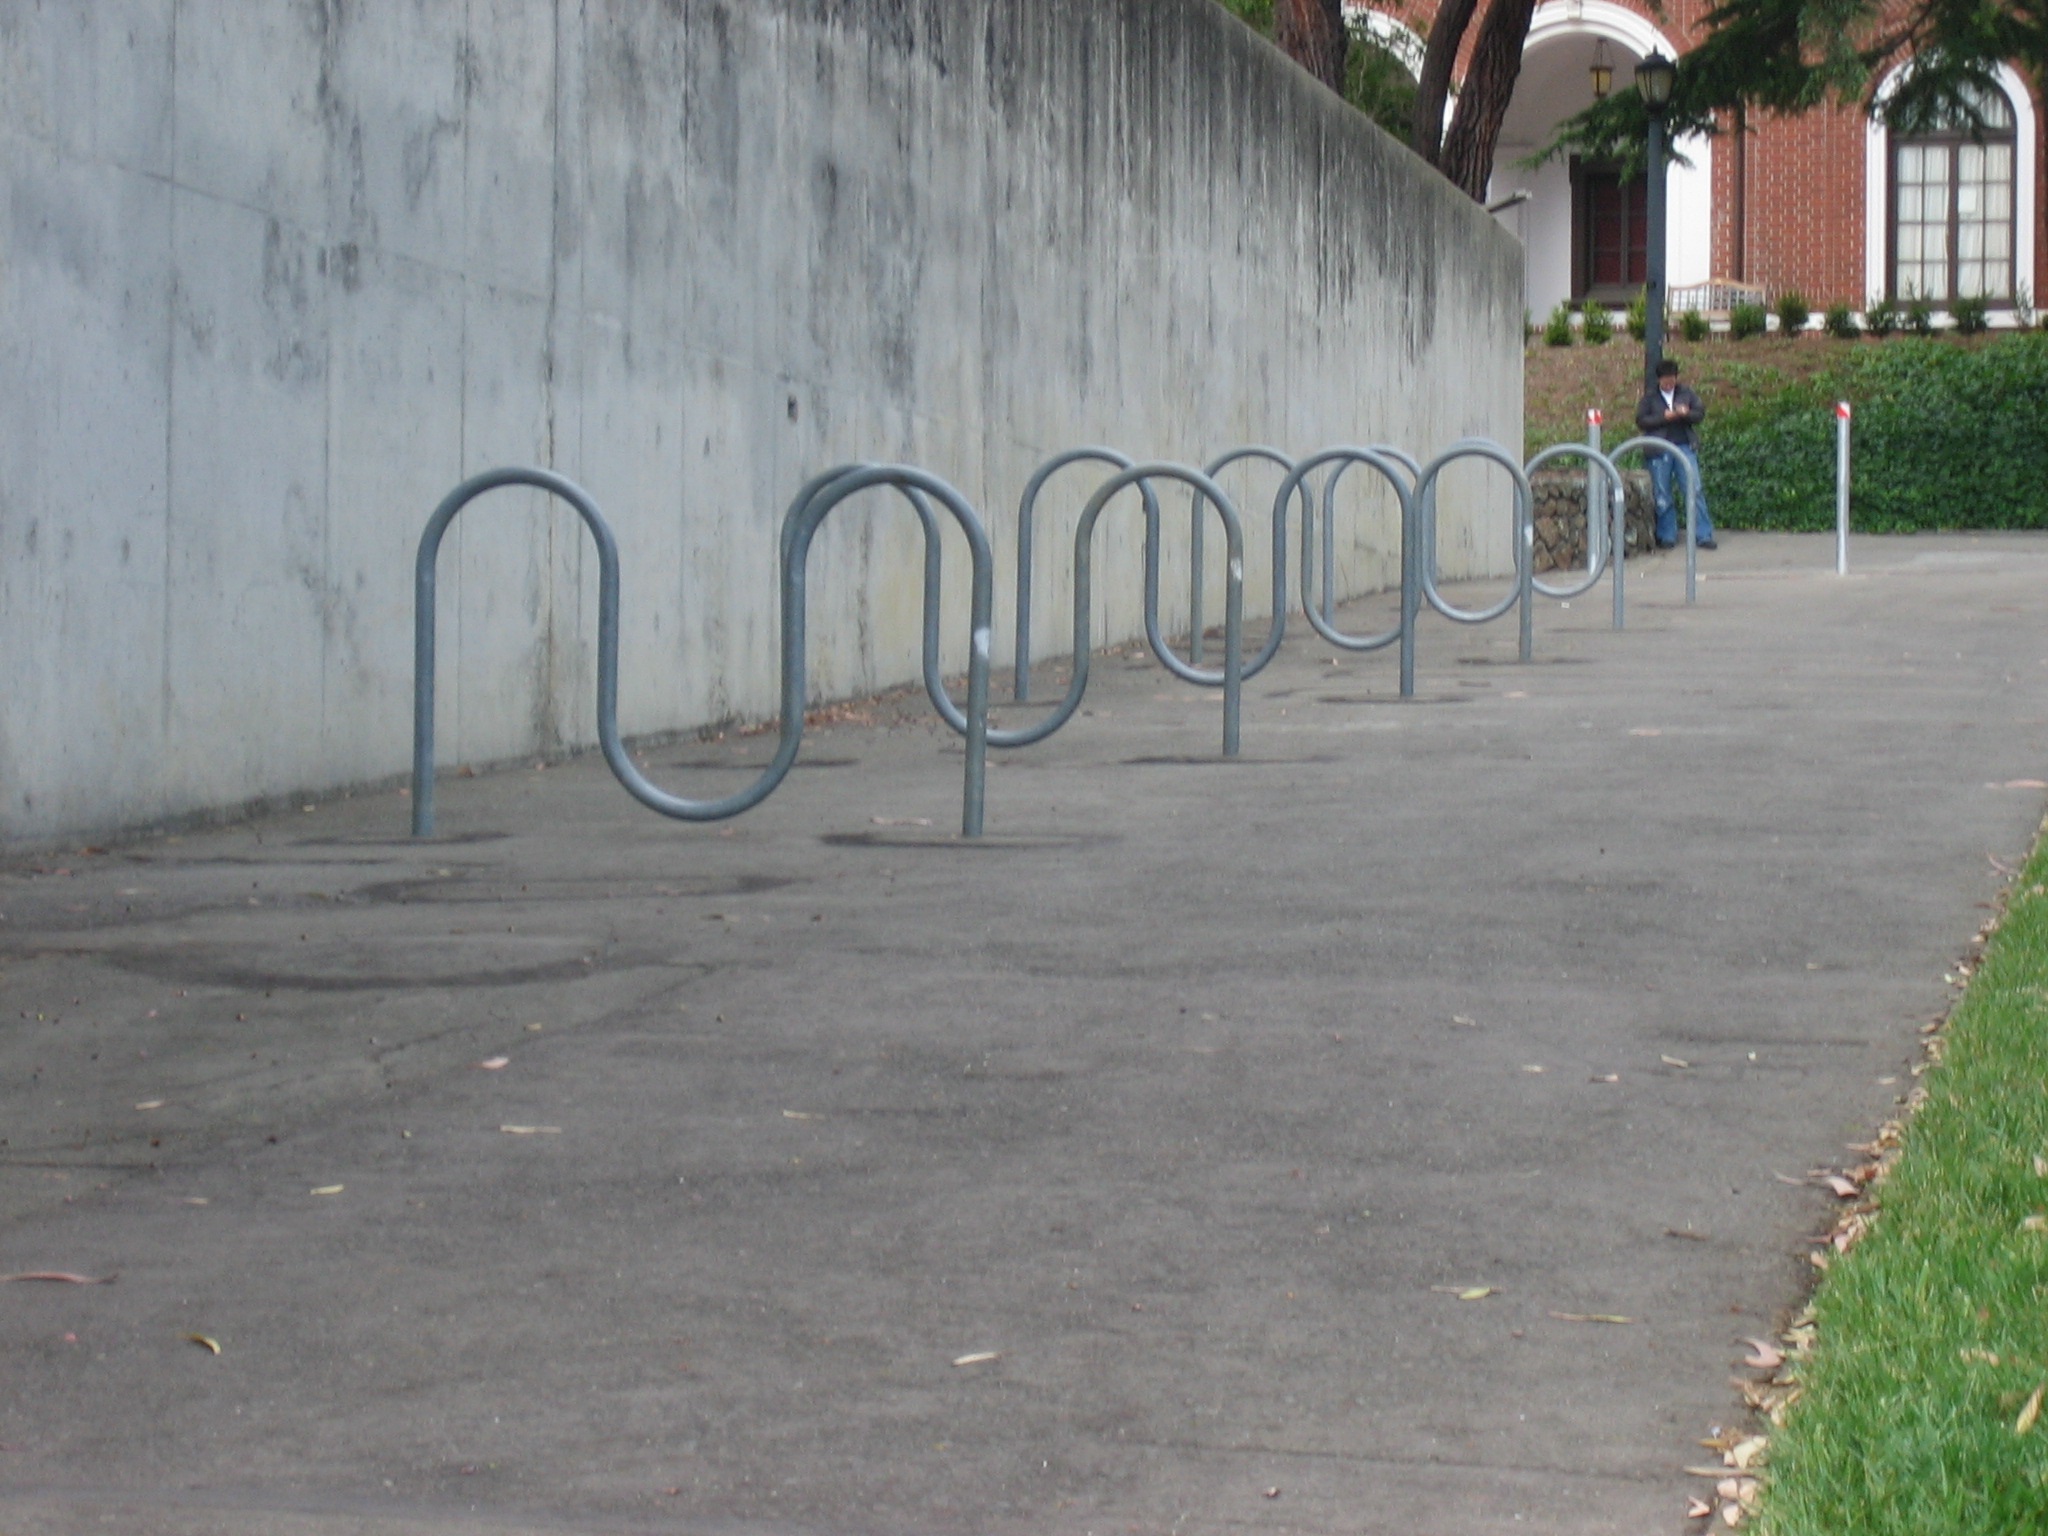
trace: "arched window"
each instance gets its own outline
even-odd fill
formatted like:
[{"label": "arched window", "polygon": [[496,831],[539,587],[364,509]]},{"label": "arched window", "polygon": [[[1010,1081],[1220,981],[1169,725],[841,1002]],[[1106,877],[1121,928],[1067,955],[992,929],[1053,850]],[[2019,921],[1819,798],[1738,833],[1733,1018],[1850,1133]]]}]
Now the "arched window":
[{"label": "arched window", "polygon": [[1940,304],[1965,296],[2010,301],[2014,291],[2016,144],[2015,117],[2009,100],[1996,90],[1973,95],[1981,127],[1957,119],[1923,132],[1891,135],[1891,294],[1899,298],[1919,297]]}]

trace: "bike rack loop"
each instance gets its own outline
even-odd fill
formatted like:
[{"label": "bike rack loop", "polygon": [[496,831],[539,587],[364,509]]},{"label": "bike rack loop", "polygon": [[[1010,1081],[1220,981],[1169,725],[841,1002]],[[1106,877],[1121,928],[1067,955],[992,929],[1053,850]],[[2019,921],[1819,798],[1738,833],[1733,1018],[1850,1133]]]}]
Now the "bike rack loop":
[{"label": "bike rack loop", "polygon": [[[1333,522],[1325,522],[1323,529],[1323,615],[1327,619],[1335,610],[1335,572],[1337,568],[1337,531]],[[1422,558],[1430,569],[1430,581],[1439,577],[1436,562],[1436,485],[1432,485],[1421,519]],[[1408,471],[1411,481],[1421,480],[1421,461],[1406,449],[1399,449],[1390,442],[1373,442],[1372,451],[1384,455]],[[1465,446],[1474,442],[1491,442],[1491,438],[1459,438],[1451,446]],[[1334,501],[1325,495],[1325,503]]]},{"label": "bike rack loop", "polygon": [[1351,636],[1339,631],[1313,600],[1311,580],[1315,534],[1313,517],[1304,515],[1301,547],[1303,611],[1311,626],[1331,644],[1355,652],[1377,650],[1399,639],[1401,643],[1403,696],[1413,695],[1414,622],[1419,606],[1419,590],[1413,578],[1413,562],[1419,546],[1418,502],[1403,478],[1400,451],[1373,447],[1339,447],[1321,451],[1298,463],[1275,497],[1276,518],[1283,515],[1286,502],[1315,470],[1329,463],[1337,465],[1324,489],[1324,524],[1329,523],[1336,482],[1352,464],[1364,464],[1378,471],[1393,489],[1401,508],[1402,617],[1396,628],[1378,636]]},{"label": "bike rack loop", "polygon": [[[1587,532],[1588,564],[1584,578],[1574,585],[1552,585],[1532,575],[1531,582],[1538,595],[1568,601],[1592,589],[1611,561],[1614,576],[1612,628],[1624,629],[1625,495],[1620,472],[1598,449],[1586,444],[1562,442],[1542,450],[1523,466],[1529,476],[1555,458],[1581,458],[1588,462],[1588,519]],[[1594,518],[1591,487],[1603,475],[1610,488],[1608,519]],[[1601,536],[1602,527],[1608,530],[1606,537]]]},{"label": "bike rack loop", "polygon": [[[1523,465],[1504,449],[1488,440],[1468,439],[1451,445],[1424,469],[1417,488],[1417,500],[1424,505],[1432,529],[1435,521],[1434,485],[1444,468],[1463,457],[1486,458],[1508,469],[1515,483],[1515,525],[1512,537],[1516,570],[1516,582],[1507,595],[1489,609],[1461,610],[1442,597],[1426,561],[1418,572],[1424,596],[1440,614],[1459,623],[1481,624],[1499,617],[1520,604],[1519,660],[1527,662],[1533,658],[1533,497]],[[1433,537],[1428,548],[1435,550]]]},{"label": "bike rack loop", "polygon": [[[1258,656],[1245,664],[1243,675],[1247,680],[1257,675],[1276,654],[1284,638],[1286,607],[1286,535],[1283,508],[1274,520],[1272,535],[1273,592],[1271,607],[1272,615],[1268,637]],[[1198,491],[1192,501],[1190,527],[1189,662],[1200,663],[1204,640],[1203,589],[1204,585],[1205,499]],[[1290,475],[1295,468],[1295,461],[1273,447],[1253,445],[1230,450],[1204,466],[1203,473],[1213,479],[1236,462],[1256,461],[1268,462]],[[1312,516],[1312,499],[1304,482],[1300,488],[1304,520]]]},{"label": "bike rack loop", "polygon": [[1610,452],[1609,459],[1618,460],[1623,454],[1636,450],[1655,451],[1675,458],[1681,471],[1686,489],[1685,527],[1686,571],[1686,602],[1690,605],[1696,602],[1697,574],[1697,509],[1701,491],[1699,474],[1690,457],[1664,439],[1645,435],[1629,439]]},{"label": "bike rack loop", "polygon": [[[1029,682],[1033,560],[1036,501],[1047,481],[1060,470],[1076,463],[1099,463],[1123,472],[1136,462],[1119,451],[1104,447],[1083,447],[1058,454],[1041,465],[1028,481],[1020,501],[1017,537],[1017,589],[1013,701],[1029,702]],[[1160,645],[1156,609],[1159,510],[1156,495],[1149,485],[1141,485],[1148,523],[1145,559],[1147,575],[1146,624],[1148,639],[1158,651]]]},{"label": "bike rack loop", "polygon": [[[1092,536],[1096,523],[1109,500],[1134,484],[1144,490],[1149,479],[1177,480],[1214,502],[1225,525],[1228,564],[1224,666],[1221,673],[1202,673],[1182,665],[1176,673],[1200,682],[1218,681],[1224,690],[1223,756],[1238,756],[1241,684],[1243,675],[1242,640],[1243,541],[1241,520],[1227,493],[1203,472],[1188,466],[1156,462],[1129,466],[1103,484],[1087,504],[1076,527],[1073,608],[1073,673],[1066,695],[1047,717],[1030,727],[988,732],[989,745],[1004,747],[1028,745],[1049,737],[1072,717],[1086,692],[1091,658]],[[1148,528],[1156,528],[1156,501],[1148,500]]]},{"label": "bike rack loop", "polygon": [[[435,678],[436,565],[440,543],[450,522],[468,503],[490,490],[515,485],[532,486],[565,500],[580,515],[598,548],[600,567],[597,716],[599,742],[608,766],[631,795],[658,813],[691,822],[725,819],[755,807],[778,786],[795,761],[804,725],[807,560],[811,542],[826,514],[848,497],[876,485],[893,485],[908,496],[918,492],[944,503],[967,535],[972,562],[971,634],[962,835],[980,836],[983,818],[993,566],[990,544],[978,515],[956,490],[923,470],[900,465],[860,465],[818,476],[801,491],[786,515],[781,542],[782,658],[781,737],[775,757],[750,787],[716,800],[691,800],[669,794],[648,781],[633,764],[618,734],[617,705],[620,563],[613,531],[586,492],[565,477],[542,469],[506,468],[479,473],[455,487],[436,509],[423,532],[416,562],[413,836],[432,836]],[[936,519],[927,517],[927,576],[931,571]]]}]

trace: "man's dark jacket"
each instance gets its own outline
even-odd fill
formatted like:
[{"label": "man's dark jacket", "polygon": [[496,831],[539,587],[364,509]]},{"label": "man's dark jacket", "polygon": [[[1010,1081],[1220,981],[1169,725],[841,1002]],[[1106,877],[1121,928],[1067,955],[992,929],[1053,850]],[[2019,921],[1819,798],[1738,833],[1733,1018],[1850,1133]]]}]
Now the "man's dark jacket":
[{"label": "man's dark jacket", "polygon": [[1673,406],[1685,414],[1668,422],[1663,417],[1666,409],[1661,389],[1653,387],[1645,391],[1638,405],[1636,423],[1639,431],[1684,446],[1697,446],[1698,437],[1696,427],[1705,417],[1706,409],[1698,394],[1682,382],[1674,388]]}]

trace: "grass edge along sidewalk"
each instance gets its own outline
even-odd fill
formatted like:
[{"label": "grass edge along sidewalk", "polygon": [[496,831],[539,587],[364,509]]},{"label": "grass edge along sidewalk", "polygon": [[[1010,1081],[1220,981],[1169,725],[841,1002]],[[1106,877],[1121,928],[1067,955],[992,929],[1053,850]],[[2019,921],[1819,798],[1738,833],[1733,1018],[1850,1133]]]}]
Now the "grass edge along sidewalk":
[{"label": "grass edge along sidewalk", "polygon": [[[1779,1343],[1758,1340],[1749,1364],[1775,1373],[1745,1391],[1778,1427],[1764,1453],[1760,1437],[1746,1446],[1741,1472],[1768,1456],[1756,1526],[1769,1536],[1968,1536],[2048,1530],[2048,1070],[2048,838],[2042,838],[1986,932],[1986,949],[1943,1031],[1929,1039],[1927,1064],[1904,1125],[1892,1124],[1864,1151],[1872,1161],[1829,1181],[1855,1203],[1822,1249],[1826,1271],[1816,1296]],[[1711,1524],[1719,1529],[1756,1497],[1721,1482]]]}]

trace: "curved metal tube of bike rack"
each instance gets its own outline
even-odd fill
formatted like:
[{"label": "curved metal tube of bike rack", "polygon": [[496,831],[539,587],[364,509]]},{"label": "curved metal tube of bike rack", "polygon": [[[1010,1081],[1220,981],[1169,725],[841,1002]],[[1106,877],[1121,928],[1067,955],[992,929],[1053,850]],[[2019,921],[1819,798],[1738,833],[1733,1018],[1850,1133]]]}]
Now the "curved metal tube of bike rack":
[{"label": "curved metal tube of bike rack", "polygon": [[[1287,608],[1286,537],[1284,507],[1274,517],[1272,529],[1273,593],[1269,634],[1258,656],[1245,663],[1243,677],[1247,680],[1257,675],[1271,660],[1283,643]],[[1204,640],[1203,588],[1204,584],[1205,498],[1197,491],[1192,501],[1190,529],[1189,663],[1200,663]],[[1204,466],[1203,473],[1212,479],[1235,463],[1257,460],[1273,464],[1289,475],[1295,468],[1295,462],[1279,450],[1266,446],[1252,445],[1231,450]],[[1300,487],[1304,520],[1312,516],[1312,501],[1305,483]]]},{"label": "curved metal tube of bike rack", "polygon": [[[962,835],[980,836],[983,819],[993,579],[993,554],[979,516],[955,489],[924,471],[909,466],[860,464],[817,476],[800,491],[786,516],[781,538],[782,658],[781,736],[776,755],[751,786],[714,800],[691,800],[664,792],[641,775],[623,746],[617,722],[620,565],[616,539],[594,502],[578,485],[551,471],[526,468],[497,469],[471,477],[449,493],[429,519],[416,558],[415,689],[413,788],[413,835],[424,838],[433,832],[436,579],[437,552],[449,523],[470,501],[493,489],[520,484],[546,491],[571,504],[592,534],[599,556],[597,731],[606,764],[633,797],[660,814],[691,822],[726,819],[759,805],[781,782],[795,761],[804,726],[807,563],[811,542],[824,517],[844,499],[875,485],[892,485],[913,499],[927,534],[927,594],[933,594],[937,523],[918,493],[945,504],[968,538],[972,563],[971,628]],[[935,663],[935,647],[928,646],[928,673]]]},{"label": "curved metal tube of bike rack", "polygon": [[[1013,701],[1028,702],[1032,608],[1032,583],[1036,501],[1047,481],[1060,470],[1076,463],[1100,463],[1122,472],[1135,463],[1129,456],[1107,447],[1086,447],[1063,452],[1042,464],[1027,483],[1019,505],[1017,543],[1017,591]],[[1147,574],[1146,629],[1157,655],[1162,649],[1156,612],[1159,508],[1156,495],[1149,485],[1140,485],[1147,516],[1146,570]]]},{"label": "curved metal tube of bike rack", "polygon": [[[1587,461],[1589,494],[1587,527],[1588,565],[1583,579],[1572,585],[1552,585],[1531,574],[1534,590],[1542,596],[1569,601],[1592,589],[1611,561],[1613,568],[1613,629],[1624,628],[1625,534],[1625,497],[1620,472],[1605,455],[1587,444],[1563,442],[1544,449],[1526,463],[1524,472],[1531,476],[1543,465],[1557,458],[1581,458]],[[1603,475],[1610,489],[1608,518],[1593,517],[1591,487]]]},{"label": "curved metal tube of bike rack", "polygon": [[[1497,444],[1481,439],[1467,439],[1451,445],[1425,468],[1418,484],[1417,499],[1424,504],[1428,523],[1434,525],[1436,514],[1434,489],[1437,478],[1446,467],[1461,458],[1486,458],[1508,469],[1515,483],[1515,515],[1512,539],[1516,569],[1514,586],[1497,604],[1481,610],[1463,610],[1449,603],[1440,593],[1427,561],[1419,572],[1424,595],[1438,613],[1459,623],[1482,624],[1502,616],[1512,607],[1520,605],[1519,660],[1526,662],[1533,658],[1533,496],[1522,464]],[[1433,534],[1427,547],[1434,552]]]},{"label": "curved metal tube of bike rack", "polygon": [[1324,488],[1324,525],[1331,523],[1335,483],[1352,464],[1364,464],[1378,471],[1392,487],[1401,508],[1402,618],[1394,629],[1377,636],[1352,636],[1339,631],[1324,613],[1318,611],[1313,594],[1315,518],[1304,514],[1300,557],[1303,612],[1311,625],[1329,643],[1354,652],[1372,651],[1401,640],[1403,695],[1413,693],[1413,635],[1418,599],[1412,568],[1419,541],[1416,499],[1402,479],[1399,450],[1356,446],[1325,449],[1299,462],[1275,497],[1276,519],[1283,516],[1286,501],[1305,485],[1310,474],[1327,464],[1337,464]]},{"label": "curved metal tube of bike rack", "polygon": [[[1050,714],[1031,727],[988,732],[989,745],[1003,747],[1028,745],[1049,737],[1072,717],[1085,694],[1091,661],[1092,534],[1103,509],[1116,494],[1135,484],[1144,490],[1149,479],[1178,480],[1214,501],[1225,526],[1228,564],[1227,570],[1224,668],[1220,674],[1204,674],[1183,666],[1177,673],[1200,680],[1218,677],[1224,690],[1223,756],[1238,756],[1242,657],[1243,538],[1240,517],[1225,491],[1206,475],[1192,467],[1160,462],[1130,466],[1103,484],[1087,504],[1076,527],[1073,611],[1073,674],[1065,697]],[[1156,529],[1156,501],[1147,498],[1148,528]]]},{"label": "curved metal tube of bike rack", "polygon": [[1686,581],[1686,603],[1696,603],[1697,565],[1697,509],[1701,491],[1699,474],[1690,457],[1666,440],[1646,435],[1631,438],[1611,451],[1609,457],[1614,460],[1633,450],[1651,450],[1672,456],[1681,468],[1687,493],[1685,515]]}]

